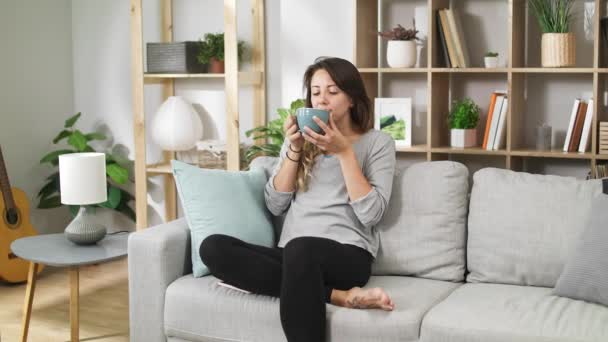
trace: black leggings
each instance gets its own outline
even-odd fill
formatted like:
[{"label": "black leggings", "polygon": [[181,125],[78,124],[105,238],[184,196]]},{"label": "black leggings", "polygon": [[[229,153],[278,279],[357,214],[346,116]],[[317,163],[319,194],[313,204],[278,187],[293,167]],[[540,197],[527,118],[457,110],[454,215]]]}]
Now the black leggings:
[{"label": "black leggings", "polygon": [[347,290],[356,286],[364,286],[369,280],[373,258],[369,252],[357,246],[339,243],[330,239],[311,237],[301,237],[290,240],[284,248],[271,248],[250,244],[236,238],[225,235],[216,234],[208,237],[202,242],[199,252],[202,260],[213,275],[229,284],[251,292],[280,298],[280,314],[282,327],[289,342],[302,341],[325,341],[326,303],[330,303],[332,289]]}]

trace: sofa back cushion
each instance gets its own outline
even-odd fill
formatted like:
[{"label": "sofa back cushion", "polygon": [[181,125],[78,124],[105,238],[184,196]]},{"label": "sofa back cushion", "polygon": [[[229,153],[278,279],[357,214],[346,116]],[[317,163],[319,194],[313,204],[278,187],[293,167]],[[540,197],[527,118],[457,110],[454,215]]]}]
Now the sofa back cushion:
[{"label": "sofa back cushion", "polygon": [[597,180],[584,181],[573,178],[548,175],[538,175],[493,168],[486,168],[475,173],[469,208],[468,227],[467,263],[469,272],[467,282],[486,282],[523,285],[554,287],[562,271],[567,259],[571,254],[590,214],[592,199],[602,192],[601,182]]},{"label": "sofa back cushion", "polygon": [[405,170],[396,171],[389,208],[381,222],[375,227],[380,233],[380,248],[372,270],[374,275],[402,275],[449,281],[463,281],[465,270],[466,219],[468,202],[468,170],[463,164],[449,161],[433,161],[414,164]]}]

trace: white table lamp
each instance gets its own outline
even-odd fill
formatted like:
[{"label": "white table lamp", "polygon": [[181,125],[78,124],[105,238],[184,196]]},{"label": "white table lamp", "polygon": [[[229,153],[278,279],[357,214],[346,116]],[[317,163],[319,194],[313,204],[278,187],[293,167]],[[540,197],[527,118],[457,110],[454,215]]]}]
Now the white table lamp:
[{"label": "white table lamp", "polygon": [[105,237],[106,233],[106,228],[101,224],[94,222],[92,208],[87,205],[102,203],[107,200],[106,163],[104,153],[73,153],[59,156],[60,187],[61,199],[61,203],[69,205],[80,205],[81,207],[78,214],[65,230],[65,235],[67,239],[77,244],[84,245],[93,244]]},{"label": "white table lamp", "polygon": [[178,96],[170,96],[158,109],[152,123],[152,136],[154,140],[163,150],[172,151],[184,151],[192,149],[196,144],[197,141],[201,139],[203,131],[203,125],[198,114],[190,104],[182,98]]}]

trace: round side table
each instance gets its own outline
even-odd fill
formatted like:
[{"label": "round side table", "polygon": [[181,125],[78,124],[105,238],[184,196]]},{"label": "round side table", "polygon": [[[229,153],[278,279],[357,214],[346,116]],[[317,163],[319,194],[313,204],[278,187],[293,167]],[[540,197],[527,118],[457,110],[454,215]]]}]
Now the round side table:
[{"label": "round side table", "polygon": [[76,245],[66,239],[63,233],[32,236],[15,240],[11,245],[12,252],[20,258],[30,261],[24,306],[24,313],[22,321],[22,342],[27,341],[29,324],[36,282],[36,275],[41,264],[45,265],[68,268],[70,287],[70,311],[71,341],[79,341],[79,267],[84,265],[97,264],[103,263],[123,257],[127,255],[128,234],[123,233],[114,235],[109,235],[95,245],[85,246]]}]

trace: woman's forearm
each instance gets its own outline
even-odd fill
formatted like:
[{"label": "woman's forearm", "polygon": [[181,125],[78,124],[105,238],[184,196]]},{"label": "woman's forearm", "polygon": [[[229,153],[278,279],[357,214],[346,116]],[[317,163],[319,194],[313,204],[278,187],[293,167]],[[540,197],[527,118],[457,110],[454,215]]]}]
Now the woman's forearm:
[{"label": "woman's forearm", "polygon": [[302,152],[298,153],[291,151],[288,146],[287,153],[288,157],[284,158],[281,166],[279,170],[274,178],[273,185],[276,190],[280,192],[291,192],[295,190],[296,185],[297,173],[299,162]]},{"label": "woman's forearm", "polygon": [[372,189],[372,188],[362,171],[353,149],[349,148],[344,152],[338,155],[344,179],[349,197],[352,202],[368,194]]}]

